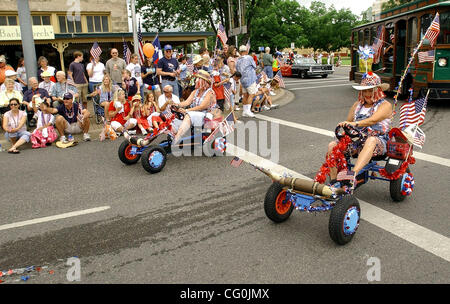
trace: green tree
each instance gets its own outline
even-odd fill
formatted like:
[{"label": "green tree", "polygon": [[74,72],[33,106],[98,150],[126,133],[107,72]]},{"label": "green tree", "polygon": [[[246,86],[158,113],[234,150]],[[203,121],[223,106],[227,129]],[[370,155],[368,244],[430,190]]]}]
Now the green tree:
[{"label": "green tree", "polygon": [[415,1],[416,0],[388,0],[387,2],[383,3],[382,7],[382,11],[391,9],[401,5]]}]

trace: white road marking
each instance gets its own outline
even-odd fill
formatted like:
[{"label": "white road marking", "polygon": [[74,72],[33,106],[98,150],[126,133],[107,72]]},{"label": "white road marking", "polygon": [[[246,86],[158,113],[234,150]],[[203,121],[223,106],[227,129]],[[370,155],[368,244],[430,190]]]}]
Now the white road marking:
[{"label": "white road marking", "polygon": [[298,90],[314,89],[321,88],[335,87],[339,86],[343,86],[354,85],[353,83],[343,83],[345,84],[331,85],[320,86],[310,87],[293,88],[288,89],[289,91]]},{"label": "white road marking", "polygon": [[[331,80],[333,81],[328,81],[325,83],[334,83],[339,82],[344,83],[348,83],[348,80]],[[315,85],[316,83],[319,84],[325,84],[323,81],[316,81],[314,82],[310,82],[306,84],[309,85]],[[285,83],[286,86],[290,85],[293,86],[298,86],[302,84],[303,83]]]},{"label": "white road marking", "polygon": [[0,231],[15,228],[41,223],[58,220],[77,216],[89,214],[104,211],[111,208],[109,207],[111,206],[102,206],[104,207],[99,207],[95,208],[72,212],[51,216],[39,218],[31,220],[23,221],[10,224],[1,225],[0,227]]},{"label": "white road marking", "polygon": [[[290,127],[300,129],[327,136],[331,137],[335,136],[334,132],[323,129],[318,128],[309,126],[302,124],[287,121],[259,114],[256,114],[255,117],[259,119],[273,122]],[[428,154],[414,151],[414,158],[418,159],[445,166],[450,167],[450,159],[443,158],[441,157]]]},{"label": "white road marking", "polygon": [[[414,223],[408,220],[384,210],[369,203],[362,200],[358,199],[361,207],[361,219],[366,221],[396,236],[413,244],[418,247],[443,259],[450,262],[450,239],[438,233]],[[292,170],[291,170],[231,144],[227,144],[227,153],[237,156],[243,160],[257,166],[263,167],[279,174],[287,173],[293,176],[310,180],[310,178]]]}]

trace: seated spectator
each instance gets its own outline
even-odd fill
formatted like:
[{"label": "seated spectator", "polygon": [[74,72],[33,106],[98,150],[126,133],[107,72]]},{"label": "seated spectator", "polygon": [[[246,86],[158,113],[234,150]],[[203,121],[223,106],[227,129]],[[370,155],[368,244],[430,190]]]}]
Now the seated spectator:
[{"label": "seated spectator", "polygon": [[9,102],[9,106],[11,107],[11,110],[7,111],[4,115],[2,126],[5,131],[5,138],[10,141],[13,145],[8,151],[8,153],[16,154],[21,152],[17,148],[26,143],[30,141],[30,134],[31,133],[27,132],[26,125],[27,116],[25,111],[19,110],[20,103],[17,98],[11,98]]},{"label": "seated spectator", "polygon": [[78,134],[83,133],[83,141],[90,141],[90,136],[88,133],[90,125],[90,119],[89,121],[90,114],[87,109],[82,109],[78,102],[73,102],[73,96],[70,92],[63,95],[63,104],[59,105],[58,109],[52,108],[48,108],[47,112],[54,114],[60,114],[56,117],[55,124],[57,129],[60,135],[60,140],[63,144],[68,143],[65,133],[72,134]]},{"label": "seated spectator", "polygon": [[122,88],[125,90],[126,94],[126,98],[130,101],[131,101],[133,96],[137,94],[141,95],[140,94],[140,85],[135,77],[131,77],[131,72],[125,68],[122,72]]},{"label": "seated spectator", "polygon": [[170,85],[166,85],[163,89],[163,94],[159,97],[158,101],[158,105],[161,111],[164,111],[168,105],[173,104],[180,104],[180,101],[178,96],[173,94],[173,87]]},{"label": "seated spectator", "polygon": [[147,108],[145,104],[141,104],[141,96],[139,95],[134,95],[132,99],[132,104],[133,104],[135,108],[133,116],[136,119],[138,128],[140,129],[142,134],[146,135],[153,130],[150,127],[148,120],[147,122],[148,112],[150,111],[146,111],[146,107]]},{"label": "seated spectator", "polygon": [[38,66],[40,67],[38,70],[38,81],[41,82],[44,80],[41,76],[42,73],[46,71],[51,75],[50,78],[50,79],[52,82],[56,82],[55,75],[56,69],[53,67],[48,65],[48,61],[46,57],[42,56],[40,56],[38,60]]},{"label": "seated spectator", "polygon": [[130,105],[129,101],[125,98],[125,92],[123,89],[119,89],[115,92],[113,102],[110,103],[109,108],[109,117],[111,117],[111,126],[115,132],[122,133],[126,130],[130,130],[134,128],[137,124],[137,120],[133,116],[137,104]]},{"label": "seated spectator", "polygon": [[[17,81],[17,72],[16,72],[13,70],[8,70],[6,71],[5,72],[5,81],[8,79],[12,79],[14,82],[14,90],[21,92],[22,92],[22,85],[18,82]],[[4,91],[6,88],[5,83],[3,83],[0,87],[0,92]]]},{"label": "seated spectator", "polygon": [[50,106],[47,101],[42,101],[44,102],[40,103],[39,110],[37,113],[38,118],[37,121],[37,127],[31,135],[32,148],[36,149],[37,148],[44,148],[49,145],[57,139],[57,135],[54,127],[55,119],[54,115],[48,113],[48,109]]},{"label": "seated spectator", "polygon": [[37,78],[33,77],[30,77],[28,83],[31,88],[29,89],[24,93],[23,102],[27,107],[27,114],[30,127],[35,127],[36,123],[36,117],[34,117],[35,113],[33,110],[32,101],[36,102],[35,98],[39,97],[38,101],[40,100],[44,100],[49,102],[50,104],[51,100],[51,99],[47,91],[44,89],[38,87],[38,83]]},{"label": "seated spectator", "polygon": [[19,102],[19,104],[21,104],[23,99],[22,95],[20,91],[14,89],[14,84],[15,82],[11,79],[6,79],[4,84],[6,89],[0,92],[0,114],[3,114],[9,111],[9,103],[12,98],[16,98]]},{"label": "seated spectator", "polygon": [[43,81],[39,83],[38,87],[46,90],[49,94],[49,96],[53,88],[55,85],[56,84],[49,79],[53,76],[47,71],[45,71],[41,73],[41,77],[43,80]]},{"label": "seated spectator", "polygon": [[99,102],[100,106],[104,108],[105,118],[108,122],[109,121],[108,110],[110,102],[114,99],[113,98],[114,94],[119,87],[118,85],[113,85],[111,78],[109,74],[105,74],[102,81],[100,86],[97,87],[97,90],[93,91],[90,95],[90,96],[94,96],[99,95],[100,97]]},{"label": "seated spectator", "polygon": [[147,94],[144,101],[144,110],[147,116],[147,120],[150,126],[152,126],[156,129],[160,128],[159,127],[159,122],[163,120],[158,119],[160,114],[160,110],[159,106],[154,97],[153,94]]},{"label": "seated spectator", "polygon": [[0,86],[5,80],[5,74],[7,70],[14,70],[10,65],[6,63],[6,59],[4,55],[0,55]]},{"label": "seated spectator", "polygon": [[74,98],[78,98],[78,93],[77,88],[73,85],[68,83],[66,79],[66,76],[64,71],[59,71],[56,73],[56,77],[57,81],[53,87],[51,92],[49,92],[53,103],[51,104],[54,108],[58,108],[60,106],[59,105],[63,104],[63,98],[64,94],[68,93],[72,94]]}]

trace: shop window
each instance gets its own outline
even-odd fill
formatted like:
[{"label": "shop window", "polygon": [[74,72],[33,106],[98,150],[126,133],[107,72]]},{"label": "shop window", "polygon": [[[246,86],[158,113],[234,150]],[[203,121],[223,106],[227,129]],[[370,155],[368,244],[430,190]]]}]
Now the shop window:
[{"label": "shop window", "polygon": [[81,33],[82,31],[81,20],[77,22],[76,17],[71,17],[71,19],[67,18],[67,16],[58,16],[59,21],[60,31],[62,33]]},{"label": "shop window", "polygon": [[109,32],[109,29],[108,16],[86,16],[87,26],[88,28],[88,32]]},{"label": "shop window", "polygon": [[18,25],[18,23],[17,16],[0,16],[0,26],[14,26]]},{"label": "shop window", "polygon": [[33,25],[51,25],[50,20],[50,16],[32,16]]}]

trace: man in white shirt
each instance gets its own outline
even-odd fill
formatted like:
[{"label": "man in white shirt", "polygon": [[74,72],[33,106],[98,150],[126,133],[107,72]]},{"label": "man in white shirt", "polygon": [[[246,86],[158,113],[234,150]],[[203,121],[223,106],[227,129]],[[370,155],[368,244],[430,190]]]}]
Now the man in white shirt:
[{"label": "man in white shirt", "polygon": [[170,103],[179,104],[180,102],[179,97],[173,94],[173,87],[170,85],[166,85],[163,89],[163,93],[158,99],[158,105],[161,111],[164,111],[166,108]]},{"label": "man in white shirt", "polygon": [[[144,92],[144,87],[141,75],[141,66],[139,63],[139,58],[137,54],[133,54],[131,57],[130,62],[125,68],[131,72],[131,77],[134,77],[138,82],[140,86],[140,92]],[[144,94],[141,94],[142,99],[142,103],[144,99]]]}]

